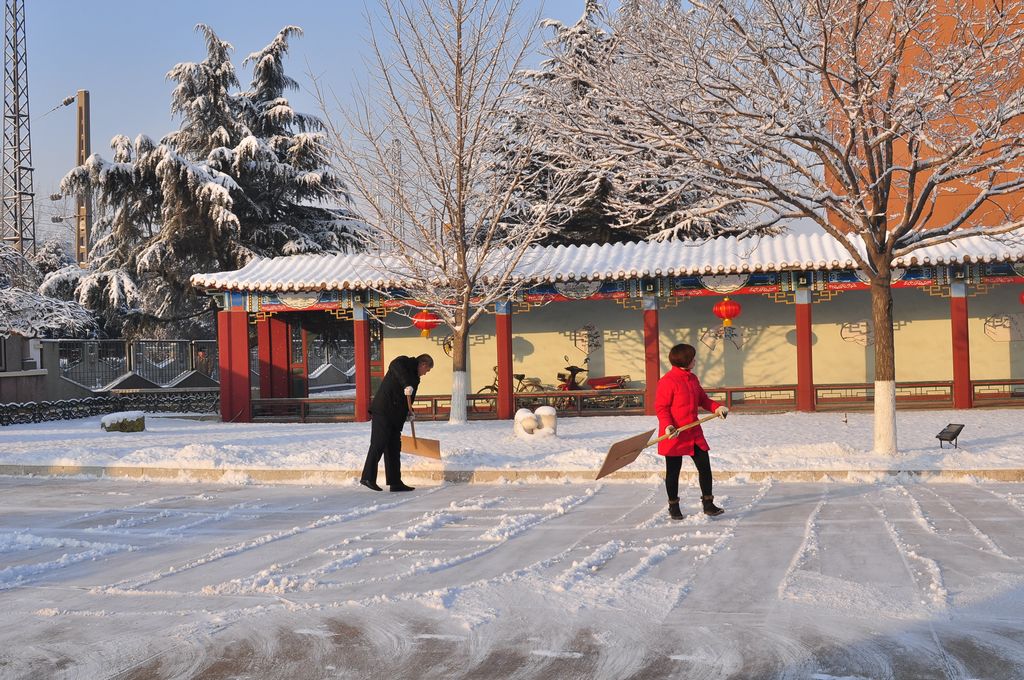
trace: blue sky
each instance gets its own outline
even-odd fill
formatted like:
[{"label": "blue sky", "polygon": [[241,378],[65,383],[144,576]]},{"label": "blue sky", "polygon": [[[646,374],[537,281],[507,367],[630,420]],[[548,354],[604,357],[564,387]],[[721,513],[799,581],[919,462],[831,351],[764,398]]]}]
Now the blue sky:
[{"label": "blue sky", "polygon": [[[49,0],[26,3],[29,85],[38,239],[71,229],[50,223],[50,216],[62,212],[63,205],[48,199],[75,161],[75,122],[74,105],[47,113],[63,99],[83,88],[91,92],[92,151],[109,158],[109,140],[118,133],[133,138],[141,132],[157,139],[178,126],[169,113],[169,95],[173,85],[164,76],[176,62],[201,60],[204,56],[204,42],[193,26],[204,22],[235,47],[235,64],[244,87],[250,74],[240,66],[243,57],[267,44],[282,27],[291,23],[304,28],[305,36],[291,43],[289,73],[303,84],[308,86],[307,69],[317,73],[340,94],[349,92],[364,73],[363,56],[366,52],[364,7],[374,8],[374,0],[333,0],[272,0],[163,0]],[[523,0],[524,12],[574,22],[581,14],[585,0]],[[298,110],[316,112],[313,99],[306,91],[293,93],[291,99]]]}]

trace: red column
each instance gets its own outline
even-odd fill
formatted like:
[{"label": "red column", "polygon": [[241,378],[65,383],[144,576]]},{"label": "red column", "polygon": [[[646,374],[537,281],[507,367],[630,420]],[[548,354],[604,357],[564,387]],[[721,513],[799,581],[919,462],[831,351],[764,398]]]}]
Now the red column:
[{"label": "red column", "polygon": [[806,288],[799,288],[795,292],[797,356],[797,386],[796,399],[797,411],[815,411],[815,392],[813,378],[812,344],[813,340],[812,328],[811,291]]},{"label": "red column", "polygon": [[260,398],[285,398],[289,397],[288,382],[289,334],[288,324],[281,320],[271,317],[257,323],[257,332],[260,384]]},{"label": "red column", "polygon": [[511,310],[511,303],[506,301],[496,303],[497,375],[498,386],[497,401],[497,419],[512,419],[514,407],[513,384]]},{"label": "red column", "polygon": [[259,372],[259,395],[261,399],[273,397],[271,375],[272,371],[271,350],[272,343],[270,329],[270,319],[257,320],[257,349]]},{"label": "red column", "polygon": [[251,399],[249,370],[248,315],[244,310],[232,310],[218,312],[218,348],[220,375],[220,402],[222,422],[251,422],[250,404]]},{"label": "red column", "polygon": [[366,311],[361,302],[353,300],[353,311],[356,391],[355,404],[355,421],[362,422],[369,420],[369,407],[371,398],[370,363],[370,343],[369,322]]},{"label": "red column", "polygon": [[962,282],[952,282],[951,287],[950,303],[951,315],[952,345],[953,377],[953,402],[954,408],[961,409],[973,408],[973,395],[971,383],[968,317],[966,290],[966,284]]},{"label": "red column", "polygon": [[280,319],[268,318],[271,348],[270,353],[271,376],[270,393],[271,398],[289,398],[289,370],[290,334],[288,324]]},{"label": "red column", "polygon": [[643,325],[645,360],[645,414],[652,416],[655,412],[655,397],[657,389],[657,384],[661,376],[660,351],[659,312],[656,295],[643,295]]}]

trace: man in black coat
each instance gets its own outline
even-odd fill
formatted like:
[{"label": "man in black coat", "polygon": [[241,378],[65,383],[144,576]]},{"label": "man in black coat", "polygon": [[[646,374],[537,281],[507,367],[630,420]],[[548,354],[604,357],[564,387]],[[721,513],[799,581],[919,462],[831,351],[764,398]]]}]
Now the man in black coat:
[{"label": "man in black coat", "polygon": [[423,354],[417,357],[399,356],[390,363],[388,370],[370,405],[372,420],[370,444],[360,481],[362,485],[376,491],[383,490],[376,483],[379,461],[384,456],[386,481],[392,492],[410,491],[414,488],[406,485],[401,480],[400,462],[401,432],[405,422],[415,418],[408,405],[415,396],[421,377],[431,370],[434,362],[430,354]]}]

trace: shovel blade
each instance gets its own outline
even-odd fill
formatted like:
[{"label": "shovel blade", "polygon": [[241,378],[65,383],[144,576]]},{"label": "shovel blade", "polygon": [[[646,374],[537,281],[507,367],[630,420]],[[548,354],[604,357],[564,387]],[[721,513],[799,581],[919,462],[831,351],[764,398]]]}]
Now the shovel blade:
[{"label": "shovel blade", "polygon": [[436,439],[432,439],[402,435],[401,440],[401,452],[409,454],[429,458],[436,460],[441,460],[440,445],[440,441]]},{"label": "shovel blade", "polygon": [[603,464],[595,479],[599,479],[633,462],[650,442],[652,435],[657,431],[653,429],[648,431],[620,441],[613,444],[609,449]]}]

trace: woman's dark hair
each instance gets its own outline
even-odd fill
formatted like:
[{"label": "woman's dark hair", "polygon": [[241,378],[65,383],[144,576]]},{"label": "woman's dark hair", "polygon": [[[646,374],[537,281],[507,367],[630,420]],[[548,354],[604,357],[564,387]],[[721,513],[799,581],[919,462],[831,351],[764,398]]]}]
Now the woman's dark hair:
[{"label": "woman's dark hair", "polygon": [[683,368],[687,368],[691,363],[695,357],[696,351],[693,346],[686,344],[677,344],[669,351],[669,360],[672,366]]}]

